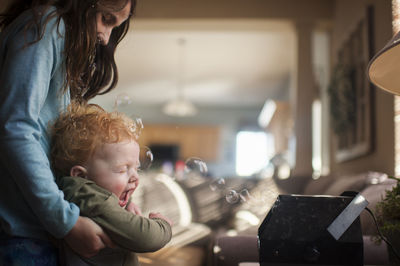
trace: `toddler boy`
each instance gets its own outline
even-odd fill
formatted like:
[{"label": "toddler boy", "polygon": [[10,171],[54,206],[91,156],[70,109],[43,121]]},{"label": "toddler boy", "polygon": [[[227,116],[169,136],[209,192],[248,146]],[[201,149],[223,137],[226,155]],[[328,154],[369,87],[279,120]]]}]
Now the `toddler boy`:
[{"label": "toddler boy", "polygon": [[137,257],[134,252],[151,252],[160,249],[170,241],[172,233],[170,220],[158,213],[150,213],[148,218],[142,216],[139,208],[129,201],[130,197],[137,187],[139,183],[138,171],[140,166],[139,157],[139,147],[137,140],[136,124],[128,117],[122,113],[105,111],[97,105],[85,105],[72,103],[66,112],[62,114],[52,127],[52,141],[51,152],[52,168],[55,173],[59,187],[63,190],[65,199],[76,204],[80,209],[80,215],[88,217],[100,225],[118,247],[114,249],[108,248],[104,249],[94,257],[88,258],[80,258],[64,245],[64,258],[60,258],[67,265],[139,265]]}]

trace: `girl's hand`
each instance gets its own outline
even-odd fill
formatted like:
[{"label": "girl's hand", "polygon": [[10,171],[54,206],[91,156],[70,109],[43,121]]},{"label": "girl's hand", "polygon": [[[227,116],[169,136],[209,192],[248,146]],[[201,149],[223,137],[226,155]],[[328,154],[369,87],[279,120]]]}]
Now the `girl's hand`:
[{"label": "girl's hand", "polygon": [[106,234],[101,227],[94,222],[90,219],[86,217],[79,216],[79,217],[76,223],[69,233],[64,238],[73,251],[84,257],[91,257],[97,254],[99,251],[107,246],[108,247],[115,248],[116,246]]}]

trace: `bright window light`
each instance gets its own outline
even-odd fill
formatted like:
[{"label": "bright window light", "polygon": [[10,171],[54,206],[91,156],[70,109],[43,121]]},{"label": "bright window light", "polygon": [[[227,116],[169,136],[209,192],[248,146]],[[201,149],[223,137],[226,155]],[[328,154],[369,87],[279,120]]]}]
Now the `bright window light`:
[{"label": "bright window light", "polygon": [[237,134],[236,141],[236,173],[240,176],[249,176],[259,171],[264,168],[274,153],[274,143],[272,135],[264,132],[242,131]]},{"label": "bright window light", "polygon": [[321,105],[321,101],[319,100],[315,100],[312,105],[312,137],[313,135],[312,144],[312,161],[313,173],[315,177],[319,177],[321,175],[322,171],[322,158],[321,153],[322,155],[321,146],[321,139],[322,133],[321,128],[321,110],[322,112]]}]

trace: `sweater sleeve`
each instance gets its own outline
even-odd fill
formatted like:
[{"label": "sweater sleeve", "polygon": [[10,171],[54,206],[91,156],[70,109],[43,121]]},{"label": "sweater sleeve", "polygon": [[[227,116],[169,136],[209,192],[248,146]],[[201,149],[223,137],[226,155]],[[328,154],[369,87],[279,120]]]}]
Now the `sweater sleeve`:
[{"label": "sweater sleeve", "polygon": [[118,198],[110,192],[101,188],[91,181],[86,181],[79,186],[71,185],[75,178],[70,178],[69,183],[64,181],[60,183],[68,199],[77,204],[81,211],[81,215],[89,217],[103,228],[114,242],[121,247],[134,252],[153,252],[165,246],[170,240],[172,236],[171,226],[164,219],[151,219],[134,214],[120,207],[118,203]]},{"label": "sweater sleeve", "polygon": [[42,39],[34,44],[26,46],[26,43],[36,39],[36,31],[32,29],[25,32],[23,26],[12,31],[12,36],[7,36],[6,50],[5,57],[0,59],[0,135],[1,163],[6,167],[8,174],[13,179],[8,182],[15,182],[22,196],[45,229],[54,236],[58,238],[64,237],[74,225],[79,215],[79,210],[77,206],[64,200],[63,194],[56,185],[46,152],[41,143],[41,138],[48,138],[40,122],[40,115],[49,91],[49,87],[56,69],[62,66],[64,38],[59,34],[64,32],[64,24],[60,22],[60,26],[57,30],[56,19],[52,18],[46,26]]},{"label": "sweater sleeve", "polygon": [[109,203],[105,203],[92,218],[98,224],[107,232],[113,241],[122,247],[135,252],[152,252],[160,249],[166,245],[171,240],[172,232],[170,225],[164,219],[151,219],[134,214],[116,205],[117,201],[115,196],[108,198]]}]

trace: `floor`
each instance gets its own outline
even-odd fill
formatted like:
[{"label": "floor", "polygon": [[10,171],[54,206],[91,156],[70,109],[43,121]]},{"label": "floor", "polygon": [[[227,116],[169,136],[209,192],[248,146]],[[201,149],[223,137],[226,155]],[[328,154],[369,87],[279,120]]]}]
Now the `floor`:
[{"label": "floor", "polygon": [[201,266],[205,265],[206,255],[204,249],[200,247],[194,246],[185,246],[180,248],[170,247],[164,248],[159,251],[152,253],[145,253],[139,254],[139,261],[142,266]]}]

